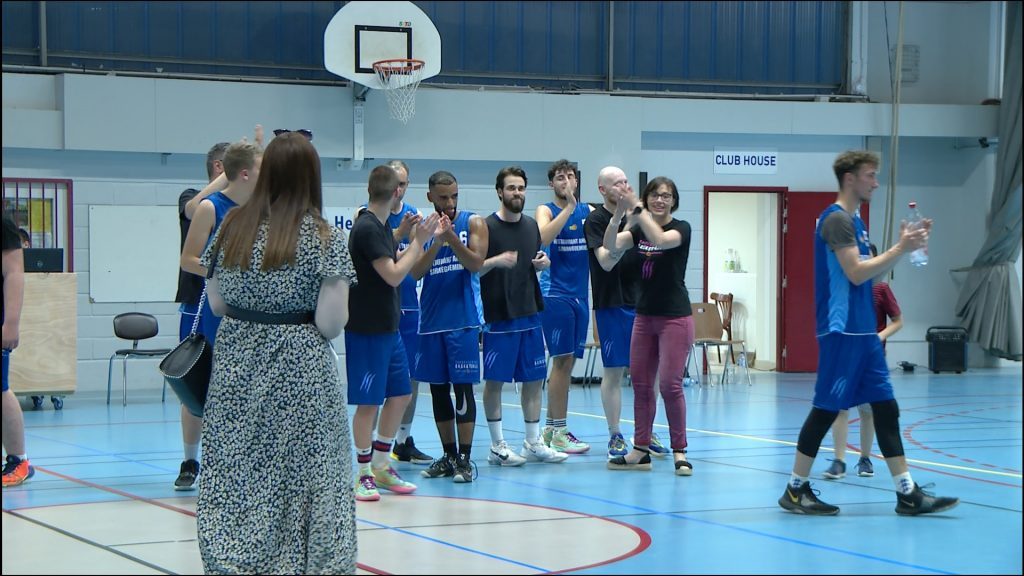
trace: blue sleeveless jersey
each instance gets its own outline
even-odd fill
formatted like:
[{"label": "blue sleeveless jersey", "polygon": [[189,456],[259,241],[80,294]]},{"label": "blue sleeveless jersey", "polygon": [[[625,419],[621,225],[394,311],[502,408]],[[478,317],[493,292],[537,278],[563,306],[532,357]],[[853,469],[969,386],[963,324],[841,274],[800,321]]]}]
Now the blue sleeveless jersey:
[{"label": "blue sleeveless jersey", "polygon": [[229,211],[238,205],[220,191],[218,191],[205,198],[212,203],[215,209],[215,222],[205,246],[208,248],[221,224]]},{"label": "blue sleeveless jersey", "polygon": [[[450,247],[446,245],[439,249],[431,267],[422,280],[421,307],[419,333],[426,334],[449,331],[470,327],[477,327],[483,325],[482,312],[483,308],[480,295],[479,276],[466,270]],[[453,231],[467,247],[472,213],[459,211],[453,223]]]},{"label": "blue sleeveless jersey", "polygon": [[[419,310],[419,305],[416,287],[418,282],[410,275],[407,275],[400,286],[400,290],[401,310],[407,311],[412,310]],[[405,213],[419,214],[419,212],[415,207],[403,202],[401,211],[397,214],[391,213],[388,218],[388,222],[392,230],[396,230],[401,223]],[[405,250],[409,244],[409,237],[399,239],[397,247],[399,252]]]},{"label": "blue sleeveless jersey", "polygon": [[[833,204],[820,215],[815,232],[815,281],[816,333],[818,337],[831,333],[858,334],[876,334],[876,329],[871,280],[857,286],[853,285],[846,276],[835,254],[821,235],[822,226],[828,216],[843,208],[837,204]],[[870,243],[867,231],[858,213],[852,216],[857,245],[862,260],[870,258]]]},{"label": "blue sleeveless jersey", "polygon": [[[575,210],[552,243],[548,252],[551,262],[549,278],[551,282],[545,295],[556,297],[587,298],[589,285],[589,258],[584,230],[584,223],[589,212],[588,206],[583,203],[578,203]],[[546,204],[554,218],[558,217],[562,210],[553,201]]]}]

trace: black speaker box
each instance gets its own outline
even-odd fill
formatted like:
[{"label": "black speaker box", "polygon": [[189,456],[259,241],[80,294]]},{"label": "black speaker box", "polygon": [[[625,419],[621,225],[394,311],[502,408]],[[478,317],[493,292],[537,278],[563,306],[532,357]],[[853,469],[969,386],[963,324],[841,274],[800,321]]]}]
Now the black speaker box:
[{"label": "black speaker box", "polygon": [[966,370],[967,358],[967,332],[964,328],[957,326],[936,326],[928,329],[926,335],[926,339],[929,344],[929,354],[928,358],[929,368],[933,373],[946,372],[960,373]]}]

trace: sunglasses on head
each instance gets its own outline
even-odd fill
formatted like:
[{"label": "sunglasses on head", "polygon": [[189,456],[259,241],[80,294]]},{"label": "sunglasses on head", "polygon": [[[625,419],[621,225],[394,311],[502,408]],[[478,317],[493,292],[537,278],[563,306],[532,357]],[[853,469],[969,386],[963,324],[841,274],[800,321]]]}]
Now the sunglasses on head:
[{"label": "sunglasses on head", "polygon": [[[312,141],[313,137],[313,133],[307,129],[299,129],[294,131],[302,135],[308,139],[308,140]],[[280,136],[286,133],[292,132],[294,130],[284,129],[275,129],[273,132],[275,136]]]}]

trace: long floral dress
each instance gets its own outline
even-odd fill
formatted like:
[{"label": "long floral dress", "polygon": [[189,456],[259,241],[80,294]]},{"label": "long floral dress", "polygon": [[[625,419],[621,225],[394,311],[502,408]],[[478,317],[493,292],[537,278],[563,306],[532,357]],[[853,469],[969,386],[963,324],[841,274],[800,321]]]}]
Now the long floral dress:
[{"label": "long floral dress", "polygon": [[[355,501],[351,462],[351,441],[344,388],[340,381],[335,352],[313,324],[289,325],[258,324],[224,317],[217,335],[212,376],[204,415],[201,468],[197,512],[199,545],[205,572],[212,574],[229,573],[272,574],[354,574],[356,558]],[[322,279],[343,276],[353,284],[357,281],[343,232],[333,227],[328,244],[322,244],[314,217],[308,215],[301,224],[295,265],[264,272],[260,271],[269,224],[263,222],[255,243],[251,270],[222,268],[223,253],[217,255],[216,275],[223,300],[231,306],[271,313],[315,311]],[[201,260],[209,268],[213,243]]]}]

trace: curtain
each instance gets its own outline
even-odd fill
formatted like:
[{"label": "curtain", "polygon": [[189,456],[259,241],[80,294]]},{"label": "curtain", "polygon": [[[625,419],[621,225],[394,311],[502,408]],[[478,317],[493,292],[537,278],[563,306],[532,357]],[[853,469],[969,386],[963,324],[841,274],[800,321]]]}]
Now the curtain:
[{"label": "curtain", "polygon": [[999,146],[996,163],[996,180],[991,203],[987,238],[972,266],[964,270],[968,273],[956,306],[956,313],[970,338],[994,356],[1020,361],[1022,357],[1021,289],[1016,275],[1015,264],[1021,253],[1022,241],[1022,213],[1021,100],[1022,14],[1020,2],[1007,2],[1006,41],[1003,92],[999,115]]}]

